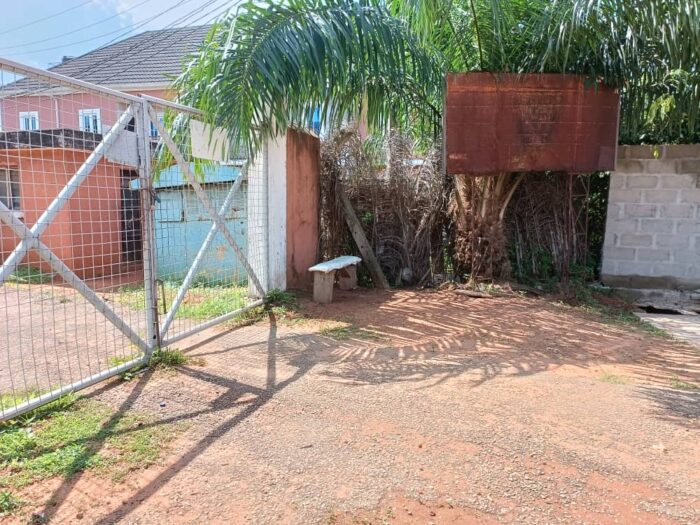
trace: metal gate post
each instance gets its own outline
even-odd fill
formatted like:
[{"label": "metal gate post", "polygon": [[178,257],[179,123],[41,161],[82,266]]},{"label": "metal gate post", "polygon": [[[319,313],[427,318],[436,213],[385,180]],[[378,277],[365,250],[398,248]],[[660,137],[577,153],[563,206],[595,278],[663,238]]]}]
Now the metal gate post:
[{"label": "metal gate post", "polygon": [[152,183],[152,170],[150,138],[150,122],[147,109],[148,101],[143,100],[136,104],[135,129],[139,146],[139,187],[141,191],[141,205],[143,221],[143,268],[146,311],[146,341],[148,346],[146,354],[149,359],[156,348],[160,347],[161,343],[158,316],[158,301],[156,281],[157,273],[155,258],[156,246],[154,224],[155,204]]}]

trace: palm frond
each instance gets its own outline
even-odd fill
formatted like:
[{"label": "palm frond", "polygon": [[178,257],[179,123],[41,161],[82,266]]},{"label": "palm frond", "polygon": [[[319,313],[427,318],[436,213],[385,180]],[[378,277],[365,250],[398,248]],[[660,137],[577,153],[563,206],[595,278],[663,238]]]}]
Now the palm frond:
[{"label": "palm frond", "polygon": [[228,128],[232,145],[245,147],[251,154],[258,149],[263,138],[272,136],[290,126],[305,126],[312,112],[318,109],[326,124],[338,127],[345,119],[356,117],[365,101],[369,126],[381,128],[391,123],[407,122],[437,128],[440,118],[439,109],[443,66],[439,55],[426,46],[379,2],[370,0],[292,0],[283,4],[275,2],[248,2],[216,25],[204,47],[176,83],[180,101],[202,109],[213,125]]}]

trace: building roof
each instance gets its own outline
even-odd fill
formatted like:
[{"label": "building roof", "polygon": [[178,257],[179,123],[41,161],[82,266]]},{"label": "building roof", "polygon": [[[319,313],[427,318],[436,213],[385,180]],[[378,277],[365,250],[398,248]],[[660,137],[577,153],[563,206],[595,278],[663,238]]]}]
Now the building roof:
[{"label": "building roof", "polygon": [[102,139],[102,135],[94,133],[81,131],[70,129],[53,129],[51,130],[15,131],[9,132],[0,132],[0,150],[15,149],[21,149],[62,148],[86,150],[92,151]]},{"label": "building roof", "polygon": [[[175,77],[181,73],[188,56],[196,52],[206,38],[211,26],[205,25],[147,31],[112,44],[96,49],[81,56],[64,60],[61,64],[49,68],[50,71],[81,80],[107,86],[120,88],[169,85]],[[24,79],[4,86],[4,89],[31,89],[39,86],[40,82]]]}]

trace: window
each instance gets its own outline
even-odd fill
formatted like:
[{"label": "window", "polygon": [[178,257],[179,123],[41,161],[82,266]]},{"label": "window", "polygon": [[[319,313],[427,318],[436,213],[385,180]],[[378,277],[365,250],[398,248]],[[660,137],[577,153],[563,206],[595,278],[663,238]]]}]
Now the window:
[{"label": "window", "polygon": [[[157,129],[153,122],[150,122],[150,136],[153,138],[158,138],[159,134]],[[157,113],[158,119],[161,125],[165,124],[164,123],[164,114],[162,113]]]},{"label": "window", "polygon": [[95,133],[102,133],[100,109],[84,109],[79,111],[80,131]]},{"label": "window", "polygon": [[11,210],[18,211],[20,210],[20,193],[19,174],[17,170],[9,168],[0,168],[0,202]]},{"label": "window", "polygon": [[20,130],[26,131],[39,130],[39,116],[37,111],[30,111],[26,112],[19,112],[19,124]]}]

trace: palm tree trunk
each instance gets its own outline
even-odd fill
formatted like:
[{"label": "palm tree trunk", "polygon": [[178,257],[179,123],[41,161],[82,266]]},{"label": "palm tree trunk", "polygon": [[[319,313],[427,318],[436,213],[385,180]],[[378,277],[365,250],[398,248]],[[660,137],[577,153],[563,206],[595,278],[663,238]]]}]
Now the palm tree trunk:
[{"label": "palm tree trunk", "polygon": [[506,209],[524,175],[500,172],[487,175],[455,175],[453,201],[450,208],[455,228],[455,255],[458,262],[469,275],[470,282],[486,279],[499,279],[508,277],[510,270],[506,241],[505,228]]}]

